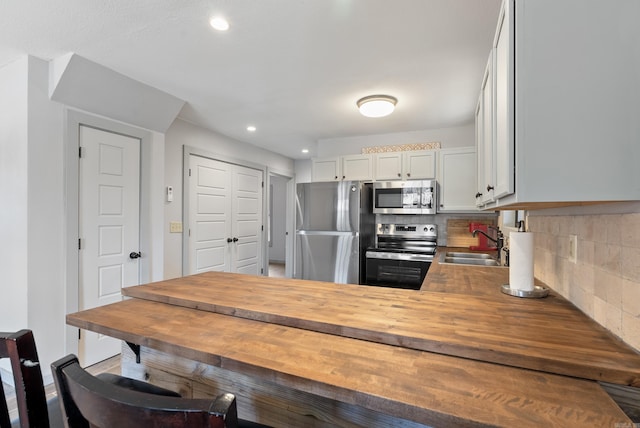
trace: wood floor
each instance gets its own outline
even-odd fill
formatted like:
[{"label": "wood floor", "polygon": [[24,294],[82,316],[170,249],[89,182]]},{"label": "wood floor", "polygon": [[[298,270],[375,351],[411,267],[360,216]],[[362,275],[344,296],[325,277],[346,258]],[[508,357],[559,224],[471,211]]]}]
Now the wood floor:
[{"label": "wood floor", "polygon": [[[121,362],[120,355],[118,355],[86,368],[88,372],[94,375],[102,373],[106,373],[121,374]],[[11,421],[16,420],[18,417],[17,404],[15,390],[13,387],[3,382],[3,386],[6,397]],[[45,392],[47,400],[48,400],[57,395],[55,385],[52,383],[45,386]]]},{"label": "wood floor", "polygon": [[283,263],[279,263],[271,262],[269,263],[269,267],[268,276],[271,277],[285,277],[285,264]]}]

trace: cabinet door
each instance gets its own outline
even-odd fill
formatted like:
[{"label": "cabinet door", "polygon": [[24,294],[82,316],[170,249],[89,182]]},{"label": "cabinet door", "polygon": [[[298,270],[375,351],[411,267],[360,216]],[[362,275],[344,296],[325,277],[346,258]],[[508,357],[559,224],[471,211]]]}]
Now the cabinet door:
[{"label": "cabinet door", "polygon": [[368,181],[373,180],[373,160],[371,155],[351,155],[342,157],[342,180],[351,180]]},{"label": "cabinet door", "polygon": [[404,152],[403,161],[404,178],[409,180],[414,179],[430,179],[436,177],[436,151],[413,151],[409,152]]},{"label": "cabinet door", "polygon": [[477,161],[476,172],[477,176],[476,183],[476,191],[475,195],[476,201],[476,206],[481,207],[485,204],[482,198],[484,191],[483,192],[484,169],[483,155],[484,151],[483,128],[483,104],[482,91],[481,93],[476,106],[475,115],[475,134]]},{"label": "cabinet door", "polygon": [[466,148],[446,149],[441,150],[439,154],[439,175],[438,180],[440,185],[439,204],[439,212],[476,211],[476,200],[475,196],[476,186],[476,153],[474,147],[464,147]]},{"label": "cabinet door", "polygon": [[514,67],[515,63],[514,48],[515,39],[514,32],[514,13],[513,0],[504,0],[502,6],[494,43],[494,100],[495,152],[494,156],[495,162],[495,181],[493,193],[495,199],[514,193],[514,147],[515,143],[514,124]]},{"label": "cabinet door", "polygon": [[478,156],[478,160],[482,165],[482,175],[478,184],[478,193],[481,193],[480,200],[482,204],[493,201],[495,193],[495,158],[494,107],[493,63],[494,59],[492,50],[490,54],[483,79],[481,88],[482,110],[482,143],[479,149]]},{"label": "cabinet door", "polygon": [[375,155],[375,180],[399,180],[403,178],[402,173],[402,168],[403,154],[400,152],[393,152],[389,153],[379,153]]},{"label": "cabinet door", "polygon": [[336,181],[341,178],[340,157],[328,158],[312,159],[312,166],[311,177],[312,181]]}]

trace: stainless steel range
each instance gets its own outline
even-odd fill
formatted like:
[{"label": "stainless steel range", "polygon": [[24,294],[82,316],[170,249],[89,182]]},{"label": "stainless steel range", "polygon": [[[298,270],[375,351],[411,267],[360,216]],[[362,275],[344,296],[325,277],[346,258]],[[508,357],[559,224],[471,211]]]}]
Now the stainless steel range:
[{"label": "stainless steel range", "polygon": [[377,224],[375,248],[369,248],[366,252],[366,284],[369,285],[411,289],[419,289],[430,266],[437,249],[437,228],[435,224]]}]

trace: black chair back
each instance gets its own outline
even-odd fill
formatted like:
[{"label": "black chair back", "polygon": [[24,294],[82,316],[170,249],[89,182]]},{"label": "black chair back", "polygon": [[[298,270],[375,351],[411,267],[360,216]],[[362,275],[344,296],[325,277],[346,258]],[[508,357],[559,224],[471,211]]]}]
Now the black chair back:
[{"label": "black chair back", "polygon": [[102,428],[137,428],[141,427],[186,428],[234,428],[238,427],[236,402],[234,394],[223,394],[212,400],[183,398],[158,395],[125,388],[103,380],[90,374],[81,368],[75,355],[70,355],[52,363],[52,370],[62,409],[63,417],[67,422],[69,428],[97,427]]},{"label": "black chair back", "polygon": [[[32,330],[21,330],[14,333],[8,333],[0,332],[0,358],[9,358],[13,374],[19,419],[21,428],[50,428],[46,397],[42,375],[34,338]],[[2,383],[0,378],[0,428],[11,428],[11,423],[8,408]]]}]

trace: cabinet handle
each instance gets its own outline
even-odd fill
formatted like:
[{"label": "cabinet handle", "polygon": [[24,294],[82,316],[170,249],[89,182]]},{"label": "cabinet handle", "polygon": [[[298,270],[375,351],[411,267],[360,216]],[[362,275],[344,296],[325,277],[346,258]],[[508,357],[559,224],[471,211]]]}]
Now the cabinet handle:
[{"label": "cabinet handle", "polygon": [[487,191],[495,190],[494,189],[494,187],[490,185],[487,185]]},{"label": "cabinet handle", "polygon": [[343,175],[342,178],[343,180],[347,177]]},{"label": "cabinet handle", "polygon": [[337,174],[334,178],[335,179],[337,180],[338,178]]},{"label": "cabinet handle", "polygon": [[401,173],[398,173],[397,175],[400,179],[401,177]]},{"label": "cabinet handle", "polygon": [[239,239],[236,237],[234,237],[233,240],[233,242],[237,242]]},{"label": "cabinet handle", "polygon": [[407,177],[411,177],[411,174],[409,173],[407,173]]},{"label": "cabinet handle", "polygon": [[478,192],[477,192],[475,196],[477,198],[482,196],[482,193]]},{"label": "cabinet handle", "polygon": [[227,243],[231,243],[232,241],[232,239],[231,238],[227,238]]}]

